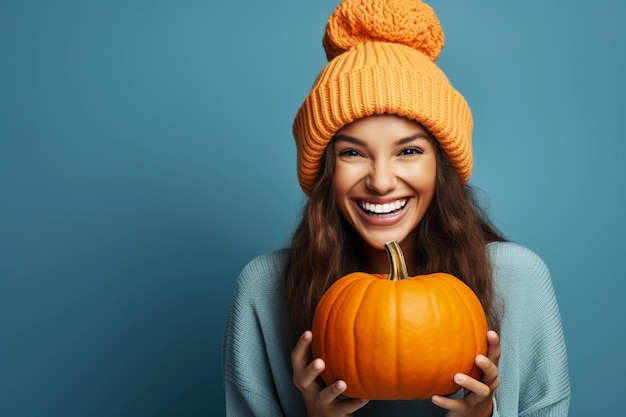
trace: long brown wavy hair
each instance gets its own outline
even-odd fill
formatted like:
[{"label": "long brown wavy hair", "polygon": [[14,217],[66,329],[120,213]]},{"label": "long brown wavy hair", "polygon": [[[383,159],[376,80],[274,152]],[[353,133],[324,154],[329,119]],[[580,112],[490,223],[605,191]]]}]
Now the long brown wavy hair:
[{"label": "long brown wavy hair", "polygon": [[[484,308],[491,329],[498,330],[500,321],[500,307],[494,290],[491,267],[486,248],[487,243],[506,240],[489,220],[472,187],[463,183],[436,140],[434,140],[437,158],[437,171],[434,199],[413,235],[416,240],[416,253],[404,255],[414,257],[418,262],[418,274],[441,272],[450,273],[463,281],[476,293]],[[283,273],[283,281],[292,334],[294,338],[310,327],[316,306],[324,292],[339,278],[358,269],[358,235],[343,218],[337,208],[332,184],[335,164],[334,145],[332,140],[324,153],[316,180],[305,207],[299,224],[293,235],[286,266]]]}]

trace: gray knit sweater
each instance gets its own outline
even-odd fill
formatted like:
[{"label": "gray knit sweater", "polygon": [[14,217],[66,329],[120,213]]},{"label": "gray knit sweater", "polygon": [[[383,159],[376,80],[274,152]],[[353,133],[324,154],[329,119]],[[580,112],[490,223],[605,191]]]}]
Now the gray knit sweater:
[{"label": "gray knit sweater", "polygon": [[[514,243],[492,243],[488,247],[497,292],[503,301],[504,313],[500,331],[501,343],[501,356],[499,364],[499,384],[494,401],[494,416],[567,416],[570,396],[566,351],[559,313],[549,273],[543,261],[531,251]],[[247,417],[252,416],[263,417],[268,416],[305,417],[306,409],[301,394],[293,385],[290,358],[293,343],[288,337],[286,312],[280,278],[286,259],[286,251],[278,251],[257,257],[245,267],[238,280],[224,335],[223,359],[226,408],[227,416]],[[445,411],[432,404],[429,399],[412,401],[371,401],[363,408],[356,412],[354,416],[408,416],[421,417],[445,415]]]}]

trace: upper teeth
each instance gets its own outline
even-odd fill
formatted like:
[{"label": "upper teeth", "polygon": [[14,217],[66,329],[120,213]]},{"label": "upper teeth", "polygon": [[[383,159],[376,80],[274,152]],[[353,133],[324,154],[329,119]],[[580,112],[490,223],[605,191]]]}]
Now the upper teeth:
[{"label": "upper teeth", "polygon": [[406,205],[406,198],[401,200],[397,200],[393,202],[381,204],[371,203],[363,201],[359,202],[360,206],[365,210],[375,213],[383,213],[381,214],[389,213],[396,210],[400,209]]}]

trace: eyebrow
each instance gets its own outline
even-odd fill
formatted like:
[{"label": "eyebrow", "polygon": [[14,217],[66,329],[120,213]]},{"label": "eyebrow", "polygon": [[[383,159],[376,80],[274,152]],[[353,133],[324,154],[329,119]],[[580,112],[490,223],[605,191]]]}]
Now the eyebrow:
[{"label": "eyebrow", "polygon": [[[400,145],[408,143],[413,141],[419,139],[431,140],[431,137],[427,133],[419,132],[414,135],[401,139],[395,142],[395,145]],[[339,134],[334,137],[335,142],[339,141],[343,141],[351,143],[362,146],[368,146],[365,142],[358,138],[342,134]]]}]

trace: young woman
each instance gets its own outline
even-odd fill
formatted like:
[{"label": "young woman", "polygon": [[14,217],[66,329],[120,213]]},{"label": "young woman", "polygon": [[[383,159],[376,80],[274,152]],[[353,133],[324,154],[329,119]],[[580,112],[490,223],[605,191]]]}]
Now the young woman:
[{"label": "young woman", "polygon": [[[261,256],[247,265],[240,275],[225,332],[224,347],[224,375],[228,416],[423,416],[567,416],[570,395],[566,355],[559,314],[549,274],[542,260],[528,249],[506,241],[484,216],[468,184],[472,168],[471,136],[473,124],[470,108],[435,63],[443,44],[443,34],[432,8],[417,0],[344,0],[330,17],[323,42],[329,60],[295,118],[293,129],[298,152],[298,177],[308,200],[290,248]],[[476,357],[475,363],[483,372],[479,380],[458,372],[454,379],[462,389],[454,396],[408,401],[373,401],[341,397],[347,384],[340,380],[326,386],[318,378],[325,365],[323,359],[311,357],[310,343],[316,336],[309,331],[317,302],[334,281],[351,272],[387,273],[389,268],[384,243],[393,240],[400,242],[410,275],[445,271],[459,277],[475,291],[487,314],[490,330],[487,334],[488,353]]]}]

